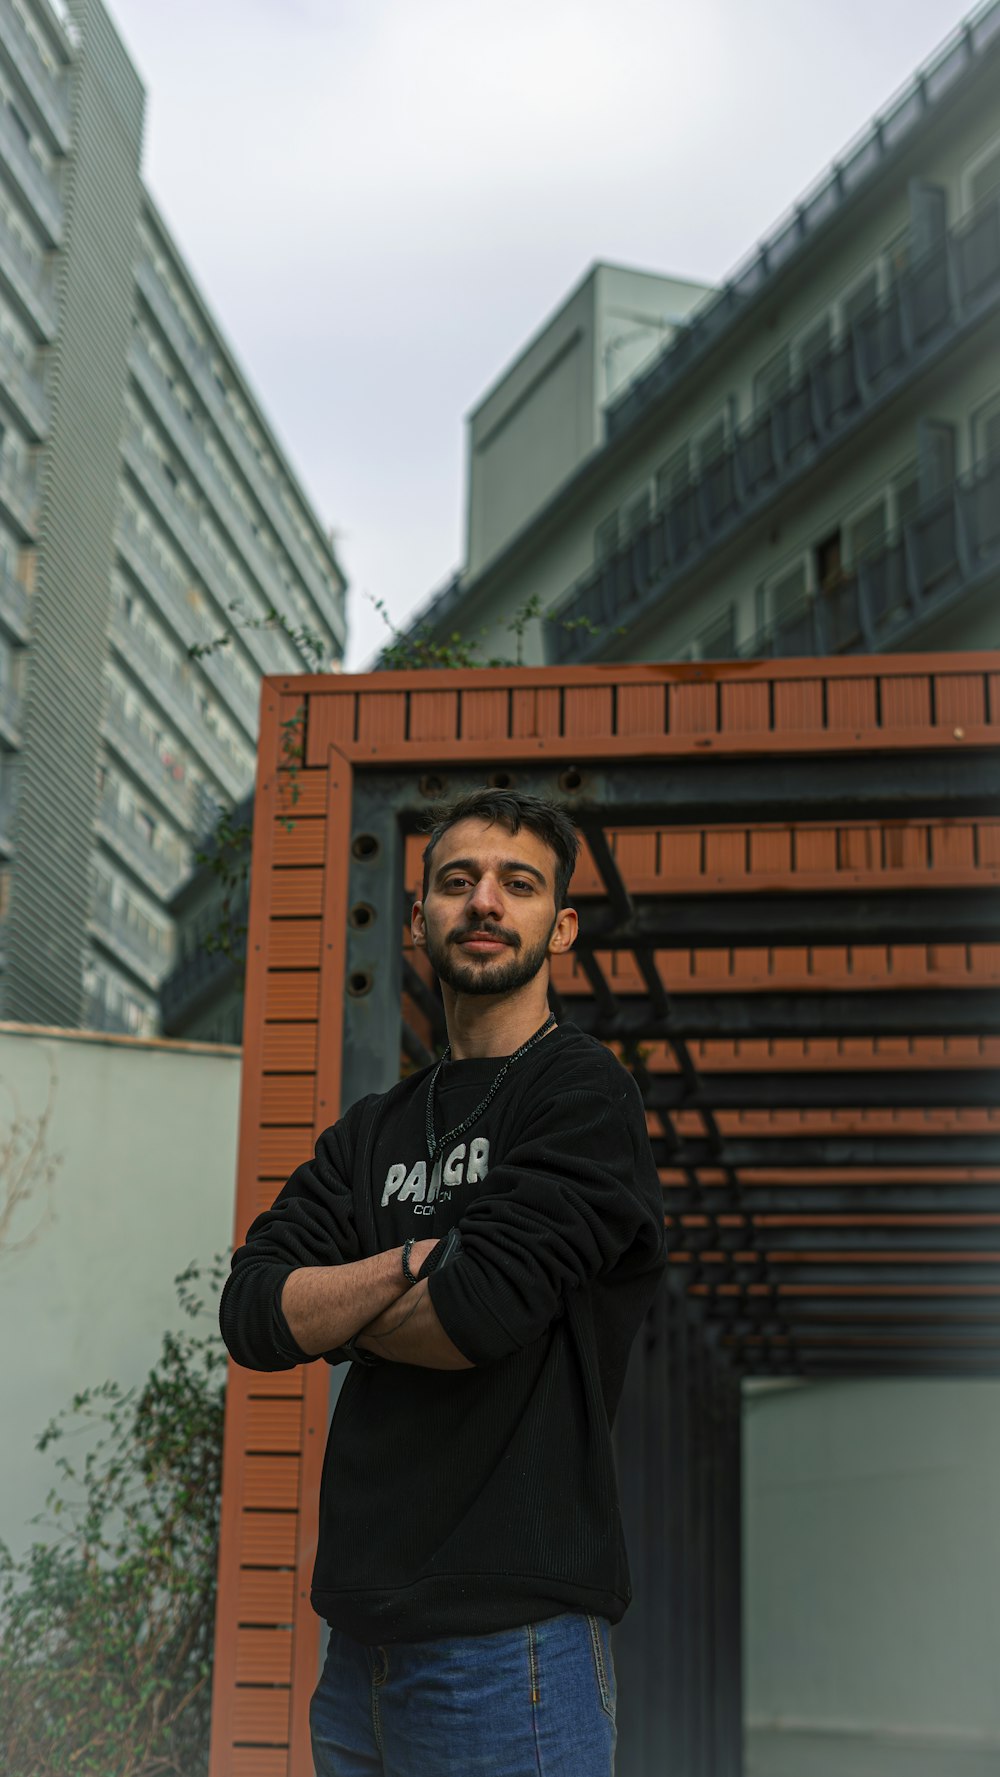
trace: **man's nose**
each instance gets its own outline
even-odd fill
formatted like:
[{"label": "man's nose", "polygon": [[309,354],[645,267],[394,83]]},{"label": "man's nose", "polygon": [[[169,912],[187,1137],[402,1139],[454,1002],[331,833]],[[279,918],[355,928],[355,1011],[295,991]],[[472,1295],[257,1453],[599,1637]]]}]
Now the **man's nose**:
[{"label": "man's nose", "polygon": [[503,903],[497,882],[487,874],[479,879],[469,900],[469,908],[481,917],[489,915],[502,916]]}]

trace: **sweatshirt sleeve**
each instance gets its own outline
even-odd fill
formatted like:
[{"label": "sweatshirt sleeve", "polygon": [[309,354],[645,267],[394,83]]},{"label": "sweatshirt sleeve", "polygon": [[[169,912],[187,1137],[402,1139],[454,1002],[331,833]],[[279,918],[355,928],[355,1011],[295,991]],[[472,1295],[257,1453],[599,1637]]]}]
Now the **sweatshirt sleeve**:
[{"label": "sweatshirt sleeve", "polygon": [[461,1251],[452,1265],[431,1275],[427,1288],[439,1319],[452,1342],[474,1365],[495,1361],[536,1340],[560,1312],[563,1295],[625,1264],[635,1275],[660,1269],[666,1262],[662,1199],[635,1084],[623,1069],[621,1087],[607,1080],[603,1092],[578,1087],[558,1092],[532,1114],[503,1160],[489,1175],[489,1189],[460,1217]]},{"label": "sweatshirt sleeve", "polygon": [[[269,1209],[257,1216],[246,1233],[244,1244],[236,1250],[220,1302],[220,1326],[224,1342],[236,1362],[253,1370],[285,1370],[313,1359],[296,1344],[280,1308],[280,1293],[289,1272],[301,1267],[348,1262],[362,1257],[355,1222],[352,1185],[353,1141],[356,1125],[353,1106],[347,1116],[318,1136],[313,1158],[297,1167]],[[336,1362],[341,1353],[322,1354]]]}]

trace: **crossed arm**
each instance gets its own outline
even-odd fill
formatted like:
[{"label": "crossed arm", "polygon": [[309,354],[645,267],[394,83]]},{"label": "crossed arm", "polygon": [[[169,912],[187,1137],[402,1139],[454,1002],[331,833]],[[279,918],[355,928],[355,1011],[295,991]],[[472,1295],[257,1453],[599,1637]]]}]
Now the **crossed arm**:
[{"label": "crossed arm", "polygon": [[[311,1356],[333,1350],[352,1337],[358,1346],[387,1360],[435,1369],[464,1369],[474,1367],[447,1336],[431,1302],[426,1279],[408,1287],[402,1269],[401,1248],[394,1248],[367,1259],[339,1265],[302,1267],[290,1273],[282,1289],[281,1308],[289,1329],[299,1346]],[[411,1251],[411,1268],[416,1273],[437,1241],[430,1239],[416,1243]]]}]

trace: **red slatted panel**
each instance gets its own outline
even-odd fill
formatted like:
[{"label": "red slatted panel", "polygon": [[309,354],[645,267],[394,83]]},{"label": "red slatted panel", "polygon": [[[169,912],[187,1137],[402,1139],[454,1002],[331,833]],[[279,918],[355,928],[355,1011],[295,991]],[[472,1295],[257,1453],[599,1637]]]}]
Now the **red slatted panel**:
[{"label": "red slatted panel", "polygon": [[[521,762],[622,761],[724,751],[754,755],[909,748],[919,771],[919,748],[995,744],[1000,714],[1000,678],[994,657],[971,655],[813,661],[390,674],[348,680],[317,676],[267,681],[263,697],[251,891],[236,1239],[303,1158],[337,1110],[341,1033],[336,1013],[319,1018],[321,966],[323,1008],[341,1005],[352,761],[424,771],[465,763],[515,772]],[[318,1667],[318,1624],[307,1603],[327,1421],[328,1370],[314,1365],[270,1376],[231,1371],[227,1413],[211,1777],[310,1777],[306,1708]],[[625,879],[636,893],[941,885],[1000,879],[1000,823],[961,820],[689,829],[609,835]],[[803,946],[661,951],[655,960],[674,993],[791,989],[850,991],[897,986],[977,987],[1000,979],[1000,945]],[[714,1070],[764,1069],[995,1068],[1000,1039],[860,1038],[693,1043],[696,1064]],[[996,1130],[1000,1113],[983,1107],[945,1111],[931,1106],[912,1110],[732,1111],[718,1115],[722,1129],[778,1133]],[[598,959],[619,994],[645,994],[647,988],[631,954],[605,954]],[[833,1171],[800,1168],[753,1175],[771,1186],[833,1182]],[[568,1000],[591,991],[578,962],[559,958],[554,979]],[[287,726],[306,701],[307,758],[289,771]],[[575,895],[603,892],[586,855],[573,882]],[[648,1046],[647,1065],[676,1072],[677,1056],[663,1043]],[[417,885],[422,837],[407,844],[407,878]],[[705,1134],[702,1113],[689,1109],[678,1120],[696,1136]],[[851,1170],[844,1182],[876,1186],[880,1175]],[[955,1185],[990,1170],[955,1167]],[[768,1224],[808,1225],[799,1213]],[[922,1293],[933,1293],[933,1253]],[[412,958],[426,980],[426,958]],[[808,1295],[811,1285],[781,1286]]]},{"label": "red slatted panel", "polygon": [[409,738],[414,741],[431,740],[454,743],[458,733],[458,710],[459,694],[454,691],[415,692],[410,692]]}]

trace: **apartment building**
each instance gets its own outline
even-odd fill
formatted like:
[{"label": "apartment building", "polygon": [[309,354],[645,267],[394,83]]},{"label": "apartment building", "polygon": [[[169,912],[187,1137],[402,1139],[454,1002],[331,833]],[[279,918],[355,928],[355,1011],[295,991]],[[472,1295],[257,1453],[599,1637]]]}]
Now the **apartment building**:
[{"label": "apartment building", "polygon": [[[10,1019],[149,1034],[159,1030],[159,987],[175,963],[176,919],[171,905],[221,807],[246,795],[253,781],[260,681],[264,673],[305,669],[316,658],[294,635],[319,637],[326,666],[339,665],[345,638],[345,583],[329,537],[298,482],[141,178],[144,96],[141,82],[100,0],[74,0],[57,11],[45,0],[0,0],[0,1016]],[[229,633],[227,646],[196,657],[190,651]]]},{"label": "apartment building", "polygon": [[581,311],[601,313],[604,291],[627,274],[598,265],[477,406],[468,426],[466,563],[408,626],[439,641],[457,628],[486,655],[511,652],[510,615],[535,600],[544,614],[523,637],[525,664],[997,646],[1000,634],[1000,4],[989,0],[949,39],[719,289],[704,295],[650,351],[636,353],[600,399],[600,428],[592,441],[571,425],[594,399],[592,328],[579,324]]}]

